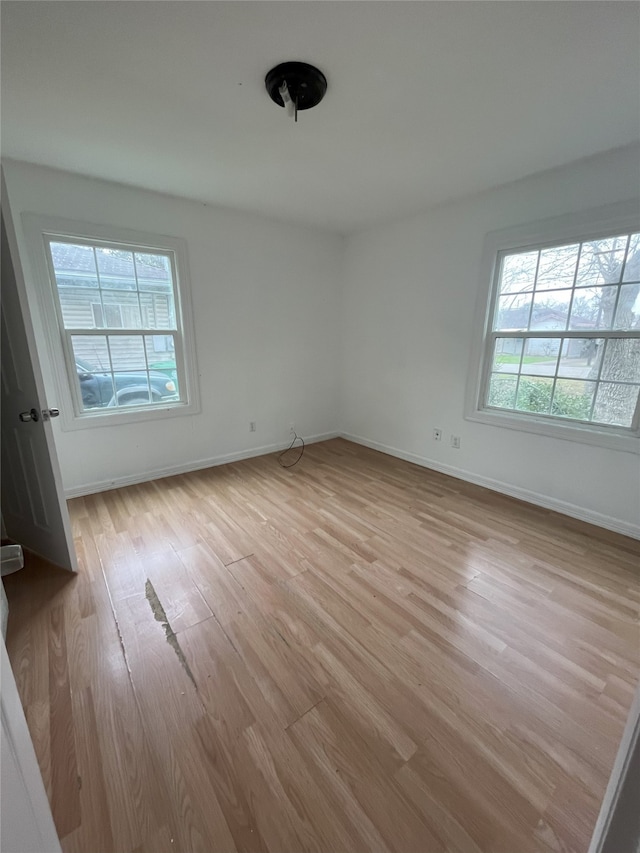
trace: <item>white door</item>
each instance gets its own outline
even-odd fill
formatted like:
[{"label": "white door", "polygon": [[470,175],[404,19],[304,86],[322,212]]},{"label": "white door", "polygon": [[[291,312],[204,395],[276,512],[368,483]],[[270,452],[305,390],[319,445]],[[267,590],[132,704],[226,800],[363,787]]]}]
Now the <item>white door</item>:
[{"label": "white door", "polygon": [[3,639],[1,645],[1,681],[2,689],[0,694],[1,732],[0,781],[2,792],[2,812],[0,824],[0,853],[61,853],[61,849],[29,732]]},{"label": "white door", "polygon": [[[1,506],[7,537],[63,568],[77,572],[77,564],[70,524],[50,420],[57,410],[47,408],[42,377],[35,347],[34,333],[27,307],[24,283],[10,211],[3,206],[1,228],[1,424],[2,451]],[[2,180],[2,198],[7,199],[6,187]]]}]

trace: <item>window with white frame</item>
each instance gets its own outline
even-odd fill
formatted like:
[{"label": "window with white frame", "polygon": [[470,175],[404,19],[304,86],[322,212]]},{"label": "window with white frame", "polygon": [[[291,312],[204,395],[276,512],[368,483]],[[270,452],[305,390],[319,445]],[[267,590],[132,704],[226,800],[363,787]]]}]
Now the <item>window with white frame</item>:
[{"label": "window with white frame", "polygon": [[194,356],[186,308],[184,260],[182,241],[169,238],[134,243],[128,238],[145,236],[99,226],[52,230],[49,222],[36,219],[29,226],[44,243],[44,252],[35,254],[35,260],[49,280],[53,311],[45,309],[53,349],[60,354],[58,376],[62,391],[66,391],[73,412],[66,411],[66,426],[70,428],[106,422],[120,422],[196,411]]},{"label": "window with white frame", "polygon": [[640,424],[640,235],[636,229],[620,227],[587,237],[503,246],[494,253],[494,269],[485,337],[476,419],[527,430],[537,423],[535,431],[550,434],[555,427],[576,428],[572,437],[591,434],[637,437]]}]

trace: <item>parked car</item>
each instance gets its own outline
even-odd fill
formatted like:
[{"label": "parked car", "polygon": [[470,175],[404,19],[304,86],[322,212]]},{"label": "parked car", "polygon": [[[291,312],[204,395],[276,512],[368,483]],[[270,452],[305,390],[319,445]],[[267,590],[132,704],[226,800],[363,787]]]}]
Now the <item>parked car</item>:
[{"label": "parked car", "polygon": [[165,360],[167,361],[156,362],[149,365],[150,368],[166,374],[177,383],[177,369],[175,360]]},{"label": "parked car", "polygon": [[148,385],[146,371],[117,372],[113,374],[105,372],[82,359],[76,359],[76,367],[84,409],[103,407],[123,406],[174,401],[178,399],[175,382],[165,373],[150,369]]}]

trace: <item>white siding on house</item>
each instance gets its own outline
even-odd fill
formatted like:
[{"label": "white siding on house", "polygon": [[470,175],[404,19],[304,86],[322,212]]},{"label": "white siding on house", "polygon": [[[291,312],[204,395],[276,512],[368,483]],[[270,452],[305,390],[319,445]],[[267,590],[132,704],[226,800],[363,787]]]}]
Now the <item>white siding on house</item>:
[{"label": "white siding on house", "polygon": [[[139,308],[137,294],[131,291],[118,294],[105,307],[101,301],[101,294],[99,290],[82,287],[72,287],[64,286],[59,289],[60,300],[66,328],[87,329],[104,328],[105,314],[110,328],[127,328],[140,329],[146,327],[159,330],[171,328],[171,315],[168,294],[145,293],[143,303]],[[175,359],[170,336],[160,334],[154,336],[152,348],[154,362],[170,361]],[[88,337],[78,338],[78,344],[74,349],[76,357],[83,359],[97,367],[106,367],[96,362],[96,347]],[[138,346],[132,340],[129,346],[122,349],[124,354],[132,357]]]}]

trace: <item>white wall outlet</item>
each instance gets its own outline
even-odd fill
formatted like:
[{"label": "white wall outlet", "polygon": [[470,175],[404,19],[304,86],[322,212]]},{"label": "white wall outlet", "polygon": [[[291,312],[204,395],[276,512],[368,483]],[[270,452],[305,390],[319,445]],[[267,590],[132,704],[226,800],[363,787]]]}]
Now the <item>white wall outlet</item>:
[{"label": "white wall outlet", "polygon": [[289,432],[291,436],[294,436],[296,431],[295,430],[295,424],[294,422],[290,422],[289,427]]},{"label": "white wall outlet", "polygon": [[460,448],[460,437],[458,436],[451,435],[451,447],[458,449]]},{"label": "white wall outlet", "polygon": [[255,421],[251,421],[249,425],[249,431],[251,432],[255,432],[256,430],[256,423]]},{"label": "white wall outlet", "polygon": [[436,441],[441,441],[442,437],[442,433],[441,429],[434,429],[433,432],[433,439]]}]

